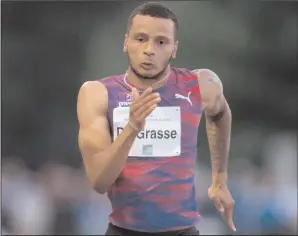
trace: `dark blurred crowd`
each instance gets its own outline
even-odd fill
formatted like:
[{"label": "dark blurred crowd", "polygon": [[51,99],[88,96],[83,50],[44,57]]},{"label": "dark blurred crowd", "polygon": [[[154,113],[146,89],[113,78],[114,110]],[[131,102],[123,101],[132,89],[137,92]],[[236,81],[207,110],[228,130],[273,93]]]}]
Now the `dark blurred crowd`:
[{"label": "dark blurred crowd", "polygon": [[[106,195],[101,195],[92,190],[86,179],[83,168],[74,168],[65,164],[50,162],[46,163],[36,171],[30,170],[22,159],[17,157],[2,158],[2,235],[19,234],[104,234],[108,223],[108,217],[111,207]],[[237,158],[230,165],[229,184],[236,203],[234,218],[238,234],[297,234],[297,175],[296,139],[295,135],[288,133],[279,133],[268,139],[263,150],[264,165],[260,167],[250,161],[245,156]],[[196,177],[198,206],[202,219],[197,225],[202,234],[224,234],[229,232],[211,203],[207,196],[207,190],[210,183],[211,174],[208,165],[198,162]]]}]

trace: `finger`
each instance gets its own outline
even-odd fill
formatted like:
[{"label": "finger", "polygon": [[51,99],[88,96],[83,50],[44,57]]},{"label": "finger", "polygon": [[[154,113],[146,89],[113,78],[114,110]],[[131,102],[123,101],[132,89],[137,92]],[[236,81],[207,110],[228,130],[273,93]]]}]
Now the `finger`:
[{"label": "finger", "polygon": [[140,97],[142,97],[142,98],[147,96],[148,95],[152,93],[152,87],[149,86],[142,94],[141,96],[140,96],[138,91],[137,89],[133,87],[132,90],[132,95],[134,99],[135,100],[139,98]]},{"label": "finger", "polygon": [[150,86],[145,90],[144,91],[140,97],[144,98],[145,97],[152,93],[152,91],[153,91],[151,86]]},{"label": "finger", "polygon": [[153,99],[149,101],[143,105],[137,110],[135,115],[141,119],[143,119],[149,115],[150,113],[148,115],[146,111],[151,109],[151,107],[155,105],[155,108],[160,101],[160,97]]},{"label": "finger", "polygon": [[214,197],[210,199],[212,200],[212,201],[217,210],[221,213],[224,213],[224,208],[219,198],[220,197]]},{"label": "finger", "polygon": [[233,220],[233,214],[234,204],[234,200],[230,200],[228,201],[223,201],[222,203],[224,207],[224,214],[223,216],[226,223],[230,228],[231,230],[235,232],[236,230]]},{"label": "finger", "polygon": [[155,99],[158,103],[160,101],[160,97],[159,93],[152,93],[150,94],[145,97],[140,97],[135,101],[131,104],[131,111],[136,111],[140,109],[143,110],[140,108],[144,108],[145,105],[151,102],[153,102],[154,104]]},{"label": "finger", "polygon": [[133,99],[135,100],[139,97],[139,93],[137,89],[136,88],[132,88],[132,93],[131,91]]},{"label": "finger", "polygon": [[144,111],[140,117],[140,119],[144,119],[154,111],[154,110],[157,106],[157,104],[154,104],[152,105],[147,109]]},{"label": "finger", "polygon": [[233,208],[227,208],[229,209],[225,209],[224,215],[224,219],[226,223],[229,227],[231,230],[235,232],[236,230],[236,228],[233,221]]}]

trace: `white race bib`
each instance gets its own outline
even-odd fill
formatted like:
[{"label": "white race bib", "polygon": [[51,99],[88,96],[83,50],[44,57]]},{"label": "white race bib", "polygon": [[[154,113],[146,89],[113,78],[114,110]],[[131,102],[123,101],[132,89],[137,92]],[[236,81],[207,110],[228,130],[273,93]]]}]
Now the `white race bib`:
[{"label": "white race bib", "polygon": [[[146,119],[146,124],[144,129],[140,132],[135,140],[129,153],[129,156],[148,157],[164,157],[179,156],[181,152],[181,113],[179,105],[174,107],[157,107]],[[113,110],[113,136],[115,140],[123,130],[123,129],[128,122],[129,116],[129,107],[118,107]]]}]

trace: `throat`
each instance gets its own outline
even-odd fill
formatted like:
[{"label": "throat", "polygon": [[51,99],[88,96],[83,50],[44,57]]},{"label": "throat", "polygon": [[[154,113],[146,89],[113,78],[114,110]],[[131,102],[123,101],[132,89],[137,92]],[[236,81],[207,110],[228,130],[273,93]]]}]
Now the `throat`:
[{"label": "throat", "polygon": [[131,73],[130,73],[129,69],[125,74],[124,78],[124,82],[127,86],[131,88],[134,87],[141,91],[143,91],[149,87],[152,87],[152,89],[157,89],[162,87],[167,84],[169,78],[171,73],[171,70],[169,69],[162,75],[157,78],[151,79],[142,79],[138,77],[135,74]]}]

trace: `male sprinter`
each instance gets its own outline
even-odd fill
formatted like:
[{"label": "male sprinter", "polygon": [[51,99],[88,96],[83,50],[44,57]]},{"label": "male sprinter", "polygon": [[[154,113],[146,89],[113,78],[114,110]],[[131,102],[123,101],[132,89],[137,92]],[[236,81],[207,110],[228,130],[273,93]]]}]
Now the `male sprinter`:
[{"label": "male sprinter", "polygon": [[199,216],[196,208],[194,184],[194,170],[197,153],[197,136],[202,110],[205,111],[212,166],[212,184],[208,191],[208,195],[222,215],[228,226],[235,232],[232,216],[234,202],[227,186],[227,167],[230,142],[231,112],[224,96],[221,82],[215,73],[206,69],[191,70],[171,67],[169,62],[176,57],[178,45],[177,36],[178,25],[176,15],[165,6],[159,3],[146,3],[134,10],[129,20],[124,42],[124,51],[128,54],[129,66],[125,75],[107,77],[97,81],[87,81],[79,90],[77,109],[80,126],[79,135],[79,144],[87,175],[94,189],[100,193],[107,193],[112,205],[112,211],[106,235],[129,235],[134,234],[157,235],[200,235],[195,226]]}]

